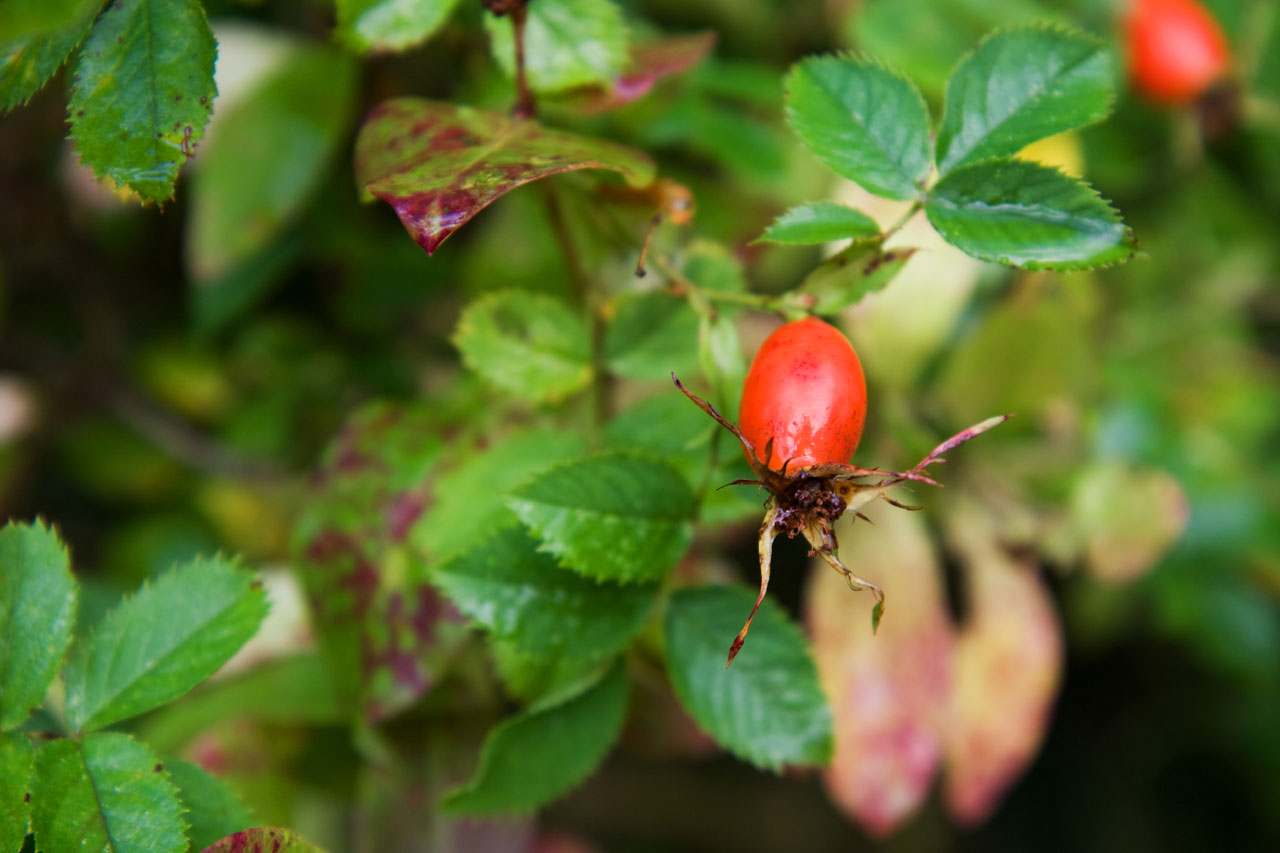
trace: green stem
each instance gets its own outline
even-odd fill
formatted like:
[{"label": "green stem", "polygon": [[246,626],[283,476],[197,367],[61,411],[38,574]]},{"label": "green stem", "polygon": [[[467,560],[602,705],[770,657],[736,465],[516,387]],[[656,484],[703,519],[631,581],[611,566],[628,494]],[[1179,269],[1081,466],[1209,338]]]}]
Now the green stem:
[{"label": "green stem", "polygon": [[611,390],[612,378],[606,366],[604,339],[605,323],[599,306],[599,293],[594,280],[584,270],[556,191],[543,182],[539,182],[548,213],[548,219],[556,242],[564,258],[578,301],[588,315],[590,327],[592,383],[589,441],[593,449],[600,447],[604,426],[611,414]]},{"label": "green stem", "polygon": [[735,304],[763,311],[785,314],[790,311],[806,311],[812,307],[810,297],[802,293],[791,293],[773,295],[744,292],[705,289],[699,287],[679,272],[662,255],[650,254],[651,261],[670,282],[669,291],[675,295],[688,298],[693,308],[701,315],[715,310],[711,303],[718,302]]},{"label": "green stem", "polygon": [[886,242],[892,236],[902,229],[923,207],[923,200],[914,201],[904,214],[884,233],[883,238]]}]

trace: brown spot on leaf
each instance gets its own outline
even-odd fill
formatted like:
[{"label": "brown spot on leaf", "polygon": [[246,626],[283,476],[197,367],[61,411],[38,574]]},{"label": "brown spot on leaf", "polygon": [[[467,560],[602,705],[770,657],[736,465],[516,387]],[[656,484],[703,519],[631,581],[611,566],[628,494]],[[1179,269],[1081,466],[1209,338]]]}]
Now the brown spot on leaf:
[{"label": "brown spot on leaf", "polygon": [[164,768],[162,763],[156,763],[153,769],[153,772],[158,773],[162,772]]}]

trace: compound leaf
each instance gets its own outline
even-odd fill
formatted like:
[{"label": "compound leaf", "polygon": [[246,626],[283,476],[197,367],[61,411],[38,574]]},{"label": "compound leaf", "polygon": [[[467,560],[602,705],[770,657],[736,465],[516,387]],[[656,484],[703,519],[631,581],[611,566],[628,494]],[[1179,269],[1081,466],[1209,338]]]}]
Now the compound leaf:
[{"label": "compound leaf", "polygon": [[168,571],[117,606],[70,655],[65,671],[68,722],[77,731],[94,730],[133,716],[181,696],[221,667],[256,631],[269,608],[264,593],[252,573],[221,557],[195,559]]},{"label": "compound leaf", "polygon": [[775,770],[797,765],[823,765],[829,761],[833,749],[831,712],[819,685],[816,668],[802,633],[770,598],[763,601],[746,644],[729,669],[724,668],[729,648],[755,602],[756,594],[742,587],[708,586],[676,591],[668,606],[665,629],[669,676],[678,698],[701,727],[730,752],[760,767]]},{"label": "compound leaf", "polygon": [[946,175],[930,192],[925,208],[929,221],[945,240],[974,257],[1030,269],[1076,270],[1104,266],[1128,259],[1136,252],[1136,245],[1116,211],[1088,185],[1049,167],[1020,160],[995,160],[960,167]]}]

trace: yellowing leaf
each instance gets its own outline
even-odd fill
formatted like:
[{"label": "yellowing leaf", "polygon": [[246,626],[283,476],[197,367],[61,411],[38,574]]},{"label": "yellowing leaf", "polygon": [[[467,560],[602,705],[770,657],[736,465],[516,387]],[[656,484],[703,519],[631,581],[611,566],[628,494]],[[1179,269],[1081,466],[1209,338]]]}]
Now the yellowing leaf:
[{"label": "yellowing leaf", "polygon": [[835,734],[835,753],[824,780],[834,803],[875,836],[886,836],[918,809],[928,793],[942,757],[941,717],[950,687],[953,637],[942,596],[939,567],[921,519],[878,503],[867,512],[875,522],[838,530],[844,562],[886,590],[887,605],[884,620],[875,636],[868,628],[872,596],[852,593],[841,576],[818,563],[808,587],[806,611],[821,682],[832,706]]},{"label": "yellowing leaf", "polygon": [[1187,498],[1177,481],[1164,471],[1131,469],[1122,463],[1099,465],[1088,471],[1077,484],[1072,503],[1072,515],[1084,541],[1086,566],[1092,575],[1103,581],[1121,583],[1132,580],[1148,570],[1180,536],[1185,528],[1189,517]]},{"label": "yellowing leaf", "polygon": [[988,520],[981,511],[970,508],[957,513],[949,527],[949,540],[964,562],[969,615],[959,634],[955,652],[954,681],[945,734],[947,769],[944,795],[948,809],[956,820],[971,825],[982,821],[992,813],[1008,788],[1025,770],[1037,752],[1046,731],[1060,682],[1063,659],[1061,631],[1055,607],[1033,562],[1015,560],[1002,549]]}]

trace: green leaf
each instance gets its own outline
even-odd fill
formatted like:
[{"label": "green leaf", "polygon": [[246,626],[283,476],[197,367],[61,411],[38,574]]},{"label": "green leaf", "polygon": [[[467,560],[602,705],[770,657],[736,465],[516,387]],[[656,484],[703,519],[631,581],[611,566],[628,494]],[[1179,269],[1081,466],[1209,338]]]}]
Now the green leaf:
[{"label": "green leaf", "polygon": [[737,292],[746,292],[747,286],[741,261],[735,257],[731,249],[724,244],[704,239],[695,239],[686,249],[682,269],[684,276],[703,290],[713,290]]},{"label": "green leaf", "polygon": [[936,137],[940,172],[944,174],[963,164],[1012,155],[1039,139],[1100,121],[1110,112],[1114,99],[1112,62],[1102,42],[1083,34],[1055,27],[1027,27],[995,32],[961,60],[948,82],[945,111]]},{"label": "green leaf", "polygon": [[413,238],[430,254],[455,231],[499,196],[525,183],[559,173],[579,169],[605,169],[619,172],[633,186],[646,186],[654,179],[654,164],[645,154],[610,142],[544,128],[534,121],[517,121],[505,115],[415,98],[399,98],[379,104],[368,116],[356,142],[355,163],[357,182],[365,193],[390,203]]},{"label": "green leaf", "polygon": [[0,729],[10,729],[21,724],[42,701],[69,645],[76,612],[78,585],[71,574],[67,552],[53,531],[37,521],[33,526],[9,522],[0,532]]},{"label": "green leaf", "polygon": [[620,733],[627,706],[628,685],[624,668],[619,664],[593,687],[558,706],[533,709],[500,723],[486,739],[476,774],[469,782],[449,794],[441,804],[447,813],[473,815],[527,813],[557,798],[585,779],[602,761]]},{"label": "green leaf", "polygon": [[[27,102],[63,64],[72,51],[86,35],[104,0],[70,0],[67,8],[60,10],[63,14],[53,15],[20,33],[17,27],[10,31],[13,35],[0,40],[0,114]],[[39,6],[47,8],[49,4],[42,2]]]},{"label": "green leaf", "polygon": [[610,452],[553,467],[516,490],[508,503],[523,523],[532,529],[542,541],[542,547],[556,556],[564,566],[594,579],[639,582],[661,579],[684,553],[692,540],[691,518],[695,509],[693,496],[682,475],[668,463],[657,458],[619,452]]},{"label": "green leaf", "polygon": [[213,76],[216,45],[198,0],[117,0],[100,18],[81,48],[68,107],[72,138],[82,159],[100,177],[109,178],[117,185],[130,187],[146,200],[163,201],[172,198],[178,171],[202,136],[216,93]]},{"label": "green leaf", "polygon": [[338,33],[348,43],[361,51],[403,51],[418,45],[432,36],[447,20],[460,0],[337,0]]},{"label": "green leaf", "polygon": [[1129,259],[1137,247],[1116,211],[1088,185],[1043,165],[1017,160],[998,160],[964,166],[948,174],[931,190],[925,208],[929,221],[945,240],[974,257],[1025,268],[1067,270],[1096,268]]},{"label": "green leaf", "polygon": [[878,224],[868,216],[860,211],[839,203],[818,201],[795,206],[778,217],[754,243],[768,242],[795,245],[810,245],[851,238],[856,239],[877,238],[881,233]]},{"label": "green leaf", "polygon": [[520,653],[519,669],[529,671],[535,662],[547,665],[532,676],[516,673],[516,678],[528,680],[521,692],[558,685],[616,655],[640,629],[653,606],[657,591],[656,585],[600,583],[559,567],[551,556],[538,551],[537,544],[522,527],[514,526],[494,533],[477,542],[470,550],[431,570],[431,581],[465,614],[495,638]]},{"label": "green leaf", "polygon": [[501,390],[533,402],[558,401],[585,388],[591,380],[591,343],[586,321],[567,305],[550,296],[522,291],[498,291],[476,300],[463,311],[453,337],[466,365]]},{"label": "green leaf", "polygon": [[821,315],[834,314],[858,302],[866,295],[882,290],[898,273],[914,253],[914,249],[885,250],[878,241],[873,245],[856,242],[825,261],[808,275],[800,289],[814,298],[813,313]]},{"label": "green leaf", "polygon": [[287,42],[278,69],[224,108],[220,102],[217,126],[193,164],[191,211],[187,224],[186,265],[197,287],[205,288],[264,251],[283,227],[297,214],[320,182],[352,115],[356,75],[352,60],[322,45]]},{"label": "green leaf", "polygon": [[894,199],[917,199],[932,164],[929,111],[920,93],[906,78],[872,61],[851,56],[823,56],[806,59],[794,65],[786,78],[788,120],[800,139],[830,168],[875,194]]},{"label": "green leaf", "polygon": [[695,347],[699,319],[686,300],[660,291],[633,291],[624,294],[617,302],[616,311],[605,331],[606,363],[611,371],[626,378],[657,380],[669,379],[671,372],[686,373],[696,368],[698,359]]},{"label": "green leaf", "polygon": [[[611,0],[538,0],[527,6],[525,33],[526,74],[530,87],[539,92],[556,92],[592,84],[609,84],[619,73],[628,60],[626,27],[620,9]],[[512,22],[506,17],[486,16],[486,26],[490,35],[492,52],[497,63],[510,77],[515,75],[515,60]]]},{"label": "green leaf", "polygon": [[27,800],[35,755],[30,741],[26,736],[14,733],[0,734],[0,850],[19,851],[27,834],[30,809]]},{"label": "green leaf", "polygon": [[308,841],[296,832],[288,829],[268,827],[258,827],[237,832],[206,848],[205,853],[324,853],[323,849]]},{"label": "green leaf", "polygon": [[198,558],[170,570],[123,601],[71,653],[64,672],[67,692],[66,712],[69,723],[76,732],[97,729],[134,716],[183,695],[218,669],[256,632],[269,606],[252,573],[221,557],[209,559]]},{"label": "green leaf", "polygon": [[535,430],[512,435],[461,462],[454,468],[436,477],[434,483],[435,501],[412,534],[414,545],[437,560],[446,559],[473,545],[485,534],[517,523],[516,516],[507,508],[506,499],[512,489],[539,472],[557,463],[577,457],[585,451],[585,443],[577,433],[563,430]]},{"label": "green leaf", "polygon": [[737,327],[732,317],[724,313],[718,313],[714,316],[704,315],[700,318],[698,343],[700,364],[704,375],[715,390],[713,401],[724,415],[731,419],[736,418],[740,394],[747,368]]},{"label": "green leaf", "polygon": [[181,806],[174,786],[151,748],[122,733],[92,733],[80,741],[64,739],[48,743],[37,753],[35,780],[32,792],[32,829],[43,851],[88,850],[121,853],[179,853],[188,849]]},{"label": "green leaf", "polygon": [[713,586],[678,590],[668,605],[665,629],[669,676],[677,696],[699,725],[728,750],[759,767],[776,770],[789,765],[825,765],[833,749],[831,713],[819,686],[816,669],[802,633],[770,598],[761,603],[746,644],[729,669],[724,668],[729,648],[755,602],[756,593],[741,587]]},{"label": "green leaf", "polygon": [[254,824],[252,815],[236,795],[221,781],[194,763],[172,758],[164,764],[177,790],[189,827],[187,837],[192,850],[202,850],[227,836],[250,827]]},{"label": "green leaf", "polygon": [[155,748],[166,754],[183,750],[197,737],[222,721],[232,717],[270,724],[326,726],[343,722],[342,711],[337,702],[327,667],[318,653],[312,652],[256,667],[240,676],[207,684],[182,699],[147,716],[141,725],[139,735]]}]

